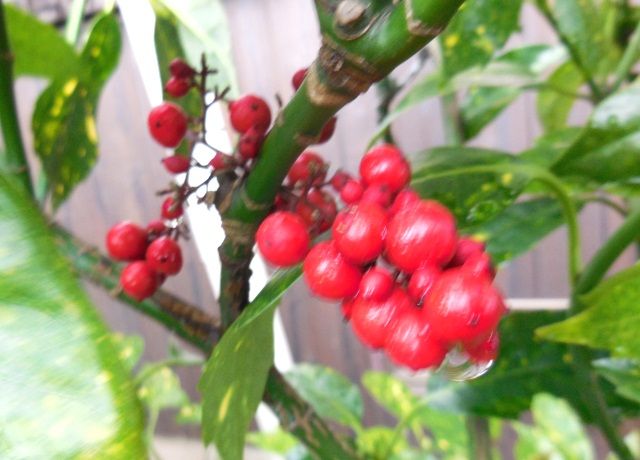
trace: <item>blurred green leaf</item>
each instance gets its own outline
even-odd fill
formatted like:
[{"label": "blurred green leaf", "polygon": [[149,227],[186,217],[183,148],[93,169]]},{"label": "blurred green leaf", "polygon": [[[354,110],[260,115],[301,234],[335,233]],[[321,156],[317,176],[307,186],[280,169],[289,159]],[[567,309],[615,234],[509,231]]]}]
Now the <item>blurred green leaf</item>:
[{"label": "blurred green leaf", "polygon": [[87,177],[96,162],[98,140],[96,124],[97,105],[102,87],[117,65],[120,49],[120,35],[117,20],[114,15],[102,15],[95,22],[81,56],[81,68],[79,74],[55,80],[39,97],[33,114],[32,123],[35,150],[40,159],[51,189],[54,207],[59,206],[70,194],[75,186]]},{"label": "blurred green leaf", "polygon": [[375,371],[366,371],[362,377],[362,384],[379,404],[400,420],[405,418],[411,414],[418,403],[418,399],[411,391],[406,384],[388,373]]},{"label": "blurred green leaf", "polygon": [[[178,408],[183,406],[189,402],[188,396],[182,388],[180,380],[174,371],[169,366],[162,366],[150,372],[140,384],[138,390],[138,396],[143,403],[152,410],[161,410],[171,408]],[[145,370],[156,365],[153,362],[145,366],[140,370],[141,374],[145,373]]]},{"label": "blurred green leaf", "polygon": [[522,0],[513,0],[506,2],[499,0],[471,0],[464,3],[459,12],[455,15],[442,35],[441,40],[443,52],[443,65],[445,74],[451,76],[473,66],[485,64],[498,50],[502,48],[508,39],[519,27],[519,19]]},{"label": "blurred green leaf", "polygon": [[115,333],[110,336],[114,347],[117,351],[118,356],[127,370],[131,372],[140,359],[144,350],[144,340],[141,336],[135,335],[124,335],[120,333]]},{"label": "blurred green leaf", "polygon": [[282,455],[286,454],[294,448],[299,445],[299,441],[291,434],[279,428],[272,432],[251,432],[247,434],[247,441],[262,450],[275,453]]},{"label": "blurred green leaf", "polygon": [[263,394],[268,372],[273,362],[273,316],[280,299],[284,293],[301,275],[301,268],[297,268],[278,272],[256,298],[245,309],[239,317],[225,333],[208,360],[198,386],[203,398],[203,439],[206,444],[214,442],[223,460],[241,459],[246,432]]},{"label": "blurred green leaf", "polygon": [[321,417],[331,419],[355,429],[361,428],[361,421],[364,409],[361,395],[358,387],[351,382],[345,377],[332,369],[325,367],[308,364],[301,364],[288,371],[285,375],[286,379],[293,387],[314,409]]},{"label": "blurred green leaf", "polygon": [[505,209],[492,219],[479,225],[466,228],[465,233],[472,235],[478,239],[486,242],[486,249],[491,254],[492,260],[496,265],[514,258],[530,250],[541,240],[564,223],[564,219],[562,209],[557,200],[546,198],[539,198],[513,204]]},{"label": "blurred green leaf", "polygon": [[559,130],[566,127],[568,118],[574,105],[576,99],[573,95],[578,94],[580,88],[584,83],[584,76],[571,60],[563,65],[557,68],[549,77],[546,83],[547,89],[543,89],[538,93],[537,102],[538,117],[545,131],[550,132]]},{"label": "blurred green leaf", "polygon": [[581,313],[561,322],[544,327],[536,331],[539,337],[549,340],[576,344],[611,351],[615,356],[620,357],[640,358],[640,335],[636,332],[640,326],[640,305],[637,300],[640,296],[640,265],[636,265],[621,272],[602,282],[594,289],[581,299],[588,308]]},{"label": "blurred green leaf", "polygon": [[81,66],[80,60],[74,50],[64,39],[53,26],[40,21],[26,12],[9,4],[5,6],[5,11],[9,40],[12,52],[15,58],[14,63],[14,71],[16,75],[29,75],[43,77],[50,79],[64,78],[78,73]]},{"label": "blurred green leaf", "polygon": [[507,153],[466,147],[442,147],[420,153],[415,157],[412,185],[421,196],[440,201],[453,212],[462,228],[491,219],[514,201],[530,180],[529,176],[517,168],[518,158]]},{"label": "blurred green leaf", "polygon": [[464,139],[468,140],[473,138],[479,134],[485,126],[491,122],[521,94],[521,90],[513,87],[474,87],[469,90],[469,92],[460,104],[460,114],[462,121]]},{"label": "blurred green leaf", "polygon": [[365,458],[378,460],[387,459],[391,456],[399,454],[409,447],[407,441],[404,436],[396,436],[395,430],[384,426],[374,426],[363,431],[359,434],[356,440],[358,452]]},{"label": "blurred green leaf", "polygon": [[519,155],[519,158],[527,163],[533,164],[545,168],[549,168],[561,159],[569,149],[583,133],[585,129],[576,127],[570,127],[545,134],[536,139],[533,146]]},{"label": "blurred green leaf", "polygon": [[142,411],[127,369],[120,358],[109,332],[75,278],[69,264],[59,253],[48,226],[36,205],[5,177],[0,175],[0,344],[0,426],[0,458],[89,458],[99,451],[103,459],[146,458],[145,446],[142,438],[143,422]]},{"label": "blurred green leaf", "polygon": [[629,359],[604,358],[594,361],[593,364],[598,373],[615,385],[617,393],[622,396],[640,403],[640,361]]},{"label": "blurred green leaf", "polygon": [[195,403],[188,402],[190,403],[183,404],[176,415],[176,423],[183,425],[200,425],[202,422],[202,405]]}]

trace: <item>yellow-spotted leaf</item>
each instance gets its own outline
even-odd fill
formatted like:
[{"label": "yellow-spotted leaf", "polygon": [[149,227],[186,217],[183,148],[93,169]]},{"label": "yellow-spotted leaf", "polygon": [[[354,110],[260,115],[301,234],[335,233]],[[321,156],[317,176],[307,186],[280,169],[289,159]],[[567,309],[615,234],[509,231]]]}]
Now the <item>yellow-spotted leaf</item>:
[{"label": "yellow-spotted leaf", "polygon": [[51,234],[36,205],[6,178],[0,175],[0,344],[0,458],[12,459],[51,458],[78,459],[94,458],[115,459],[141,459],[146,457],[142,436],[143,416],[129,373],[109,332],[72,274],[71,267],[58,251]]}]

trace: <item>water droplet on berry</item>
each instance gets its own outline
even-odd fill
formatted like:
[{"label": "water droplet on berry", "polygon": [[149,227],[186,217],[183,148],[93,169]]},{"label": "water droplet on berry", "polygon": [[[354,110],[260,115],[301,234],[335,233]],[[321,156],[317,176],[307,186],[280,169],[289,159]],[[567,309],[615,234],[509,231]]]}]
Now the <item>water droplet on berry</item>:
[{"label": "water droplet on berry", "polygon": [[447,378],[454,381],[465,381],[477,378],[488,372],[494,362],[493,360],[477,363],[473,362],[465,353],[454,347],[448,354],[439,370]]}]

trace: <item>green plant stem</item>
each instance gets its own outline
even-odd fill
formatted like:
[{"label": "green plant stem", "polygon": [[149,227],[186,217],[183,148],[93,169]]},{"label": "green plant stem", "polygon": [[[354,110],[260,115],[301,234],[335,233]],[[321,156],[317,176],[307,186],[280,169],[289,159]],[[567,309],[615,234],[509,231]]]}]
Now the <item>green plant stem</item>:
[{"label": "green plant stem", "polygon": [[[277,414],[283,427],[293,429],[293,434],[320,458],[338,458],[347,460],[358,458],[353,446],[349,440],[333,434],[327,425],[284,379],[276,369],[272,368],[269,374],[264,399]],[[197,307],[193,306],[165,291],[159,290],[151,298],[139,303],[118,291],[115,296],[126,305],[158,322],[190,344],[200,350],[205,356],[209,356],[220,335],[221,331],[217,320]],[[98,286],[113,293],[119,282],[120,270],[115,263],[100,253],[98,249],[80,241],[60,227],[54,226],[53,230],[60,250],[66,255],[79,275]]]},{"label": "green plant stem", "polygon": [[79,37],[80,29],[87,0],[73,0],[70,8],[65,27],[65,38],[67,42],[73,46],[75,46]]},{"label": "green plant stem", "polygon": [[469,434],[469,448],[470,458],[477,460],[492,460],[492,450],[491,439],[488,420],[484,417],[473,415],[468,415],[466,418],[467,431]]},{"label": "green plant stem", "polygon": [[442,119],[446,144],[455,146],[464,144],[465,139],[464,130],[457,99],[457,94],[455,93],[448,93],[441,96],[442,112]]},{"label": "green plant stem", "polygon": [[614,73],[615,79],[610,91],[612,93],[618,90],[620,87],[629,76],[631,70],[640,57],[640,22],[639,22],[633,32],[623,55]]},{"label": "green plant stem", "polygon": [[4,154],[0,154],[0,170],[5,173],[15,178],[32,197],[33,191],[29,168],[20,130],[13,87],[13,56],[10,49],[4,14],[3,0],[0,0],[0,122],[5,150]]},{"label": "green plant stem", "polygon": [[[387,76],[375,85],[375,86],[379,101],[377,107],[377,112],[378,122],[380,122],[386,118],[389,113],[391,104],[395,96],[397,95],[401,88],[392,76]],[[391,131],[391,126],[387,126],[383,131],[382,138],[386,143],[395,143],[394,137]]]},{"label": "green plant stem", "polygon": [[160,361],[158,361],[144,367],[139,374],[135,375],[134,384],[139,385],[154,374],[162,369],[166,367],[184,367],[201,366],[206,363],[201,359],[173,358],[170,358]]}]

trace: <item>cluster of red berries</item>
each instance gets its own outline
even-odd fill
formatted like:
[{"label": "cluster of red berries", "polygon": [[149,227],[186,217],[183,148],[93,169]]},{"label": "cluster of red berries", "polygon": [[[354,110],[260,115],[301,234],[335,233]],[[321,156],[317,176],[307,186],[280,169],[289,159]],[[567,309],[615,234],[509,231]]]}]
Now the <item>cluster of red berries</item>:
[{"label": "cluster of red berries", "polygon": [[140,301],[152,295],[168,276],[177,274],[182,269],[182,253],[180,247],[175,239],[171,237],[172,229],[166,226],[162,220],[156,220],[149,223],[145,229],[129,221],[122,222],[112,227],[106,235],[106,245],[109,255],[115,260],[129,262],[121,272],[120,283],[124,292],[135,299]]},{"label": "cluster of red berries", "polygon": [[[280,196],[276,204],[277,210],[264,220],[257,232],[257,246],[268,262],[278,266],[289,266],[303,261],[304,280],[314,294],[325,299],[341,301],[343,313],[362,342],[373,348],[384,349],[392,360],[415,370],[440,366],[451,349],[462,349],[472,362],[483,363],[495,359],[498,345],[497,325],[505,310],[502,297],[492,282],[495,274],[483,244],[468,238],[458,236],[454,216],[444,207],[433,200],[422,200],[416,192],[407,187],[411,175],[410,167],[400,150],[391,145],[381,145],[367,152],[361,160],[359,180],[339,172],[329,182],[348,206],[336,215],[335,204],[321,188],[327,166],[314,155],[303,154],[293,166],[288,177],[290,187],[301,176],[307,205],[314,198],[316,217],[311,220],[300,208],[300,201],[288,210],[281,210],[287,202]],[[331,227],[332,239],[317,243],[310,249],[312,236]]]}]

